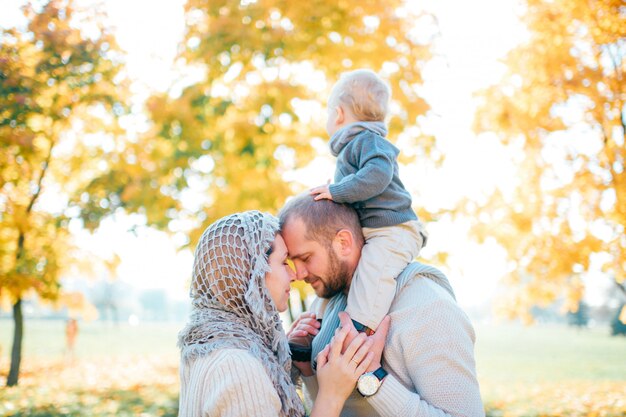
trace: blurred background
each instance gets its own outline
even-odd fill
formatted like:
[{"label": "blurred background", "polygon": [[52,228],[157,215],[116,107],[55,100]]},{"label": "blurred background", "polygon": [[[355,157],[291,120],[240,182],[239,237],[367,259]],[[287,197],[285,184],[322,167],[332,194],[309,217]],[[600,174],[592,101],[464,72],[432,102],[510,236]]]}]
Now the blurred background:
[{"label": "blurred background", "polygon": [[[488,416],[626,416],[626,176],[624,172],[626,119],[626,6],[622,0],[438,0],[410,1],[146,0],[3,0],[0,10],[0,379],[0,416],[176,416],[178,397],[178,354],[175,339],[189,312],[188,288],[195,244],[206,226],[223,215],[252,208],[276,213],[288,197],[333,178],[334,164],[324,127],[328,92],[342,71],[370,67],[390,83],[393,94],[389,139],[401,149],[401,176],[431,237],[420,259],[441,269],[450,277],[460,303],[477,328],[476,365]],[[299,283],[292,292],[286,326],[309,304],[312,290]]]}]

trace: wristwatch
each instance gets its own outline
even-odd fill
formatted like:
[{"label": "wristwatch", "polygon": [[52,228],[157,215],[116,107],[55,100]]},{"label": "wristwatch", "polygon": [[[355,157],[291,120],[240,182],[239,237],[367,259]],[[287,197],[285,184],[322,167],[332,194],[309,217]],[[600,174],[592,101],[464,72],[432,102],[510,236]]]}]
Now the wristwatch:
[{"label": "wristwatch", "polygon": [[376,394],[382,384],[382,380],[389,374],[380,366],[376,371],[370,372],[365,373],[359,377],[357,384],[357,389],[360,394],[364,397],[369,397]]}]

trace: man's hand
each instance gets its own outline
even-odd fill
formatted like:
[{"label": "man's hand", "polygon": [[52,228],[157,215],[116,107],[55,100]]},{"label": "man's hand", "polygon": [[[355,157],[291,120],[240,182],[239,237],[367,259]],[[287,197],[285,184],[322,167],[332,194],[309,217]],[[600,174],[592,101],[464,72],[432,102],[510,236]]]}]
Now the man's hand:
[{"label": "man's hand", "polygon": [[310,190],[310,195],[315,195],[314,200],[317,201],[323,199],[333,200],[332,196],[329,190],[329,184],[326,184],[321,186],[315,187]]},{"label": "man's hand", "polygon": [[[367,339],[373,341],[370,350],[374,355],[372,361],[368,367],[367,372],[376,371],[381,365],[382,352],[385,344],[390,322],[390,316],[385,316],[385,317],[376,330],[377,331]],[[348,328],[346,337],[342,351],[346,349],[354,338],[359,335],[352,322],[349,315],[345,312],[341,312],[338,314],[341,324],[341,328]]]}]

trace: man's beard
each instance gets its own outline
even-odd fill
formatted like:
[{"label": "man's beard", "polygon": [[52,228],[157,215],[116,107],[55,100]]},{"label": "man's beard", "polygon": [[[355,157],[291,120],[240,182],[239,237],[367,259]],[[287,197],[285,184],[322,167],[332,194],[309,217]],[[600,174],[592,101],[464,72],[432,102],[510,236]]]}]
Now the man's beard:
[{"label": "man's beard", "polygon": [[323,283],[322,294],[316,294],[322,298],[331,298],[337,294],[345,290],[351,277],[347,263],[341,261],[331,247],[327,250],[329,261],[329,266],[324,280],[319,280]]}]

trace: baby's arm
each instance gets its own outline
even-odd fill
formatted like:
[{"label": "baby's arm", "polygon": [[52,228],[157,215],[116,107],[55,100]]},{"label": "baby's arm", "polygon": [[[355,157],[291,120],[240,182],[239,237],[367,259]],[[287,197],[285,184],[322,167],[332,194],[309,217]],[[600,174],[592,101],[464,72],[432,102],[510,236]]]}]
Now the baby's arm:
[{"label": "baby's arm", "polygon": [[339,183],[329,185],[329,192],[333,200],[339,203],[353,203],[361,201],[365,201],[382,193],[389,185],[393,179],[394,167],[394,160],[395,156],[375,146],[374,151],[354,150],[361,153],[353,156],[356,163],[354,165],[359,167],[358,172],[345,176]]}]

